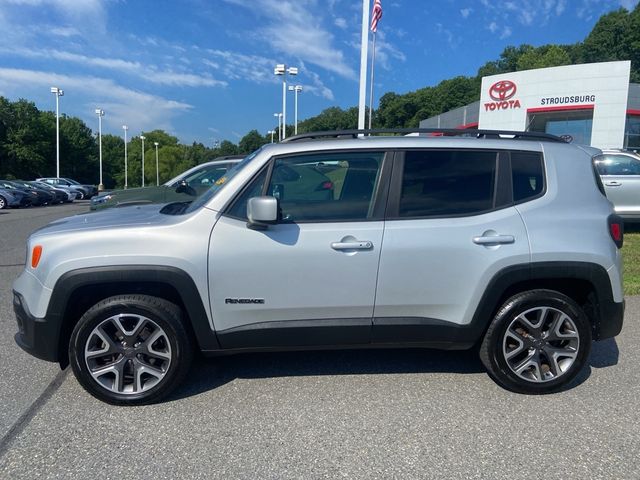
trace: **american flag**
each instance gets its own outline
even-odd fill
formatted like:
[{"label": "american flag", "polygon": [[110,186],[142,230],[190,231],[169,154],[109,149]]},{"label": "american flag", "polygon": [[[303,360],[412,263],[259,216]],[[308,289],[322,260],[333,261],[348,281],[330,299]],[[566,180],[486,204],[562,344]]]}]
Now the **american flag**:
[{"label": "american flag", "polygon": [[382,6],[381,4],[381,0],[375,0],[375,2],[372,11],[372,19],[370,28],[373,33],[377,32],[378,21],[382,18],[383,12]]}]

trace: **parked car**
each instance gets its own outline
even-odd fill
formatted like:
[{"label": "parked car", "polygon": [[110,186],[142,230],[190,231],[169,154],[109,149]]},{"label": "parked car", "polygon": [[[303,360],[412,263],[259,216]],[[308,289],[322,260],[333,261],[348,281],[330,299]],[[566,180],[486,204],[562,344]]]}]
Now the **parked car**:
[{"label": "parked car", "polygon": [[594,162],[597,170],[601,177],[607,196],[614,205],[616,213],[620,215],[626,222],[640,222],[640,156],[634,152],[621,150],[604,150],[602,154],[595,157]]},{"label": "parked car", "polygon": [[60,204],[64,203],[68,201],[68,197],[67,192],[61,189],[55,188],[48,184],[34,181],[25,182],[38,189],[44,190],[55,196],[51,203],[54,204],[58,203]]},{"label": "parked car", "polygon": [[58,201],[55,193],[49,190],[42,188],[37,187],[26,181],[20,180],[14,180],[13,183],[25,189],[35,191],[38,195],[41,202],[40,205],[46,205],[51,204],[58,203]]},{"label": "parked car", "polygon": [[218,179],[224,175],[229,168],[239,162],[244,156],[225,156],[196,166],[184,172],[162,185],[117,190],[104,192],[93,198],[90,206],[90,210],[101,210],[107,208],[154,203],[164,203],[178,201],[187,201],[192,200],[212,186]]},{"label": "parked car", "polygon": [[12,189],[16,189],[28,195],[30,201],[30,205],[41,206],[45,204],[51,198],[50,194],[43,191],[39,191],[35,189],[27,188],[26,186],[22,185],[16,181],[0,180],[0,188]]},{"label": "parked car", "polygon": [[7,208],[12,208],[25,207],[31,205],[31,201],[28,194],[17,189],[10,189],[4,188],[0,186],[0,210]]},{"label": "parked car", "polygon": [[95,185],[81,184],[74,180],[67,178],[59,177],[61,178],[49,177],[45,178],[37,178],[36,181],[41,181],[49,184],[55,186],[64,186],[69,187],[75,190],[80,194],[79,199],[89,199],[98,194],[98,190]]},{"label": "parked car", "polygon": [[210,355],[284,349],[420,347],[460,349],[476,347],[489,374],[501,387],[521,393],[544,394],[566,388],[587,363],[592,342],[617,336],[623,325],[624,303],[621,269],[622,224],[594,174],[593,157],[602,151],[573,145],[549,134],[461,130],[437,131],[447,136],[402,137],[406,130],[393,130],[386,136],[366,137],[366,130],[307,134],[265,146],[242,160],[193,201],[115,209],[58,220],[28,238],[25,270],[13,284],[13,303],[18,325],[17,344],[37,357],[70,365],[81,386],[105,402],[128,405],[155,402],[167,395],[186,377],[195,350]]},{"label": "parked car", "polygon": [[33,181],[29,183],[35,186],[55,193],[57,198],[60,203],[71,203],[78,197],[78,193],[74,190],[69,187],[61,185],[54,187],[51,185],[44,182]]}]

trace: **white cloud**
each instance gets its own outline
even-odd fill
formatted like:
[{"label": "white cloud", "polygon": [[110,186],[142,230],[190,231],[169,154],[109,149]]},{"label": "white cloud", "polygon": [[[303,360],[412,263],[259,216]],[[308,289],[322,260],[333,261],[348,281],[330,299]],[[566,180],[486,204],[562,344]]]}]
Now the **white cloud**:
[{"label": "white cloud", "polygon": [[107,16],[105,6],[106,0],[0,0],[0,8],[6,10],[11,7],[18,7],[12,10],[19,15],[24,15],[23,8],[39,8],[37,9],[49,8],[59,13],[73,23],[75,28],[92,31],[95,33],[105,33],[106,29],[106,20]]},{"label": "white cloud", "polygon": [[495,33],[498,29],[498,25],[495,23],[497,22],[491,22],[488,26],[487,28],[493,33]]},{"label": "white cloud", "polygon": [[[193,108],[189,104],[126,88],[108,79],[89,76],[73,76],[57,74],[52,72],[5,68],[0,68],[0,89],[6,92],[15,92],[22,96],[27,91],[35,92],[31,97],[37,97],[36,91],[47,91],[51,85],[56,85],[66,90],[66,97],[71,92],[77,97],[84,99],[87,112],[91,112],[92,108],[101,107],[106,113],[104,119],[107,128],[119,132],[123,122],[135,129],[145,130],[159,128],[172,131],[171,119]],[[92,125],[94,115],[88,114],[83,117],[88,125]]]},{"label": "white cloud", "polygon": [[0,48],[0,53],[9,54],[32,58],[50,58],[82,65],[108,69],[136,76],[155,84],[185,87],[195,87],[204,86],[209,87],[226,86],[227,82],[217,80],[208,75],[198,75],[191,73],[176,72],[169,70],[162,70],[155,66],[146,65],[136,62],[114,58],[105,58],[82,55],[70,52],[51,49],[44,50],[21,48]]},{"label": "white cloud", "polygon": [[[565,12],[567,4],[567,0],[513,0],[505,2],[491,2],[487,0],[481,0],[481,4],[484,8],[486,14],[489,18],[496,19],[502,23],[511,22],[515,19],[523,26],[529,26],[543,24],[549,21],[550,18],[561,15]],[[588,2],[601,2],[602,0],[582,0]],[[502,35],[506,34],[504,30],[500,34]],[[492,19],[492,24],[497,22]],[[606,3],[611,0],[604,0]],[[491,31],[495,33],[497,29]]]},{"label": "white cloud", "polygon": [[47,30],[54,35],[61,37],[69,37],[81,35],[80,34],[79,30],[73,27],[68,26],[64,27],[51,27]]},{"label": "white cloud", "polygon": [[472,12],[472,9],[470,8],[463,8],[465,9],[461,9],[460,12],[463,18],[468,18]]},{"label": "white cloud", "polygon": [[265,26],[259,31],[262,39],[270,44],[275,50],[323,68],[346,78],[357,80],[356,71],[347,62],[342,51],[333,47],[334,36],[320,25],[320,19],[317,14],[317,0],[224,0],[228,3],[243,7],[267,19]]},{"label": "white cloud", "polygon": [[346,19],[345,19],[341,17],[337,17],[336,19],[335,17],[334,23],[337,27],[342,29],[346,29],[348,25]]}]

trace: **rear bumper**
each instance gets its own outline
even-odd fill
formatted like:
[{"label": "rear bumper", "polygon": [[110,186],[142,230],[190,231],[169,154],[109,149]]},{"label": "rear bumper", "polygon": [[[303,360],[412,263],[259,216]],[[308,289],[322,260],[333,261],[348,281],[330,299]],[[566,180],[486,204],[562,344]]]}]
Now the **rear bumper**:
[{"label": "rear bumper", "polygon": [[18,332],[15,336],[15,341],[23,350],[36,357],[46,361],[57,362],[59,358],[58,353],[58,344],[59,328],[46,320],[33,317],[29,311],[23,298],[19,293],[13,291],[13,308],[15,313],[18,326]]}]

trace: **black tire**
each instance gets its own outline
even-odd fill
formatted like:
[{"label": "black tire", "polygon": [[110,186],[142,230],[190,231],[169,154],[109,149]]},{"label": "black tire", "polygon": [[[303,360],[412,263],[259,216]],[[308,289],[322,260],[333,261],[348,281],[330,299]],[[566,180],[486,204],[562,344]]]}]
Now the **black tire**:
[{"label": "black tire", "polygon": [[[589,356],[592,341],[591,326],[583,311],[575,301],[560,292],[540,289],[523,292],[511,297],[501,306],[490,325],[481,344],[479,355],[489,374],[499,385],[511,391],[528,394],[544,394],[556,392],[572,381],[584,366]],[[556,318],[566,318],[571,319],[562,324],[573,339],[569,340],[554,339],[552,346],[544,340],[549,331],[544,332],[546,321],[540,324],[540,336],[543,340],[535,340],[537,334],[519,337],[521,340],[514,341],[512,336],[506,332],[510,325],[517,326],[521,314],[526,313],[535,316],[538,310],[548,308]],[[547,353],[556,347],[568,351],[577,351],[571,364],[568,359],[563,360],[567,365],[566,370],[560,371],[555,363],[556,373],[552,370],[550,358]],[[520,374],[516,373],[520,366],[527,362],[528,355],[539,352],[538,369],[531,367]],[[512,351],[514,356],[512,361],[514,368],[508,363],[507,357]],[[533,378],[522,378],[528,376]]]},{"label": "black tire", "polygon": [[7,208],[7,204],[8,206],[6,199],[2,196],[0,194],[0,210]]},{"label": "black tire", "polygon": [[[160,298],[144,295],[120,295],[105,299],[92,307],[81,317],[73,330],[69,345],[69,359],[74,373],[80,384],[96,398],[114,405],[140,405],[158,402],[172,392],[182,381],[188,372],[193,356],[192,343],[183,323],[183,316],[181,311],[176,305]],[[169,344],[170,361],[161,380],[147,390],[140,393],[131,392],[119,393],[111,390],[93,377],[89,369],[88,361],[85,357],[85,350],[94,330],[108,319],[119,314],[126,314],[142,316],[161,329]],[[121,360],[132,366],[135,360],[121,353]],[[116,342],[118,349],[122,347]],[[126,346],[126,341],[122,344]]]}]

